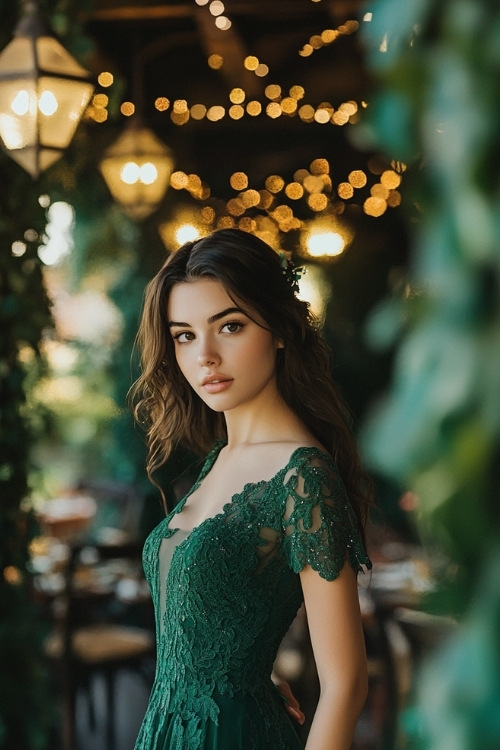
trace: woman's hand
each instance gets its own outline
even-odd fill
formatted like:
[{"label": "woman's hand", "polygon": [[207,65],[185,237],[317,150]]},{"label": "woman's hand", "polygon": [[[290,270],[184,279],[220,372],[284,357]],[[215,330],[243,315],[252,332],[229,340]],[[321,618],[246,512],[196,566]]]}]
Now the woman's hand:
[{"label": "woman's hand", "polygon": [[274,683],[284,702],[285,709],[289,715],[301,725],[305,723],[305,714],[301,711],[299,703],[293,694],[291,689],[289,683],[283,680],[278,680]]}]

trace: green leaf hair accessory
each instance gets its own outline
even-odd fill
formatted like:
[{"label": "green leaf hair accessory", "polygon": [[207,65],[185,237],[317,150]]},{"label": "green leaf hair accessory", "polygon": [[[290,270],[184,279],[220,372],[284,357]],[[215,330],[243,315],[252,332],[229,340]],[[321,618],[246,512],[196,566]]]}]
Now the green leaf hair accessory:
[{"label": "green leaf hair accessory", "polygon": [[280,251],[279,255],[283,274],[287,282],[291,287],[294,293],[298,293],[300,291],[299,282],[302,277],[306,272],[305,267],[296,267],[291,258],[287,258],[284,252]]}]

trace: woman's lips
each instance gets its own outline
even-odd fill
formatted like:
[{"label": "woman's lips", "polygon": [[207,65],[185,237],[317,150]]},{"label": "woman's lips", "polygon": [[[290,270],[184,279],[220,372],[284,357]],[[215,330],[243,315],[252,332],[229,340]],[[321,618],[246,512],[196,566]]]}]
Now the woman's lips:
[{"label": "woman's lips", "polygon": [[225,390],[230,387],[233,382],[233,379],[221,378],[212,378],[205,381],[202,385],[206,392],[212,394],[221,392]]}]

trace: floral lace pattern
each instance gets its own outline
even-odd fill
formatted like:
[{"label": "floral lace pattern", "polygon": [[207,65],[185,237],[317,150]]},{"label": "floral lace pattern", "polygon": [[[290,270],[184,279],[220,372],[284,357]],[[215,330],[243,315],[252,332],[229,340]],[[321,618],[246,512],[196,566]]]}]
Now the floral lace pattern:
[{"label": "floral lace pattern", "polygon": [[[158,649],[156,675],[147,712],[136,745],[138,750],[298,750],[302,747],[270,678],[278,647],[303,601],[298,572],[308,563],[328,581],[338,576],[347,558],[356,572],[370,563],[359,538],[355,517],[332,458],[316,448],[299,448],[293,453],[287,465],[270,480],[247,485],[225,505],[222,512],[198,525],[175,548],[167,575],[165,611],[159,605],[159,550],[163,539],[175,536],[175,516],[209,471],[222,445],[218,445],[209,455],[193,489],[149,536],[144,547],[144,566],[156,608]],[[236,725],[236,714],[241,718],[239,734],[228,740],[224,728],[228,721]]]}]

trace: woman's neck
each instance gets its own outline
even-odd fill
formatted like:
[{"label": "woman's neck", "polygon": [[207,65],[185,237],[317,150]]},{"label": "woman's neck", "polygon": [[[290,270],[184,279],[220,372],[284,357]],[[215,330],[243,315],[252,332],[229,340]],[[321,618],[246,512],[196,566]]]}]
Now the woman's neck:
[{"label": "woman's neck", "polygon": [[306,428],[280,395],[276,394],[272,400],[247,409],[243,406],[225,413],[228,449],[244,445],[295,440],[303,439],[308,433]]}]

